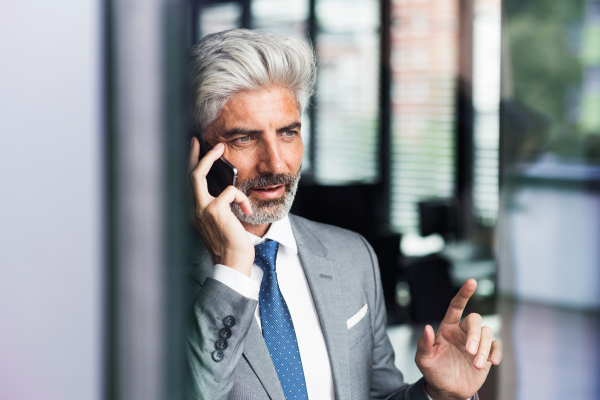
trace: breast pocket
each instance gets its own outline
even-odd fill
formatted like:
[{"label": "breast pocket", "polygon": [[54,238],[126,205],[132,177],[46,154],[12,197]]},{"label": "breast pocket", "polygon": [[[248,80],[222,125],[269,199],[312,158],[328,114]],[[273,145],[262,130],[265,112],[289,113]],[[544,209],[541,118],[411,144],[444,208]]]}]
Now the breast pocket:
[{"label": "breast pocket", "polygon": [[348,336],[349,334],[351,373],[350,383],[352,394],[352,399],[364,399],[369,398],[370,377],[372,370],[373,347],[374,341],[369,308],[366,304],[347,320]]},{"label": "breast pocket", "polygon": [[370,322],[368,305],[366,304],[347,320],[347,326],[349,335],[349,339],[350,347],[353,348],[362,342],[365,338],[369,336],[371,332],[371,326]]}]

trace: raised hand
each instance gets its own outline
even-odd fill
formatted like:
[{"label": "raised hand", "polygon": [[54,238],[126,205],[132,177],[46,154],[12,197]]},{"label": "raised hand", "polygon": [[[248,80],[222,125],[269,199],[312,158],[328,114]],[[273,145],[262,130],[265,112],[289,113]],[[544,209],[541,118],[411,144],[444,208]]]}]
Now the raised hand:
[{"label": "raised hand", "polygon": [[190,211],[190,217],[196,229],[216,264],[222,264],[237,270],[249,276],[254,260],[254,247],[243,226],[231,211],[230,204],[234,202],[239,203],[243,212],[248,215],[252,214],[251,206],[247,196],[233,186],[229,186],[216,198],[210,195],[208,191],[206,177],[213,164],[224,152],[224,145],[219,143],[199,161],[200,146],[197,138],[192,138],[189,160],[190,179],[194,204]]},{"label": "raised hand", "polygon": [[462,314],[469,299],[475,291],[477,283],[474,279],[470,279],[463,286],[451,302],[447,312],[436,334],[430,325],[426,325],[424,335],[419,338],[415,360],[426,381],[426,389],[433,400],[450,399],[459,399],[464,400],[473,396],[482,385],[486,378],[492,365],[498,365],[502,358],[502,345],[500,341],[493,339],[493,332],[488,326],[482,326],[482,317],[478,314],[470,314],[461,322]]}]

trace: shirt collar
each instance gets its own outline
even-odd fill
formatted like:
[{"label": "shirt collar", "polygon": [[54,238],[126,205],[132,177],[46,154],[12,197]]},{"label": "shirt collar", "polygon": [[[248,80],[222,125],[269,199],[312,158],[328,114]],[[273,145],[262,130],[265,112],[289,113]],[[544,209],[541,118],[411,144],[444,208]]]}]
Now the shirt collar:
[{"label": "shirt collar", "polygon": [[276,241],[280,244],[288,248],[297,254],[297,245],[294,237],[289,219],[287,215],[285,217],[278,221],[272,223],[266,234],[261,238],[249,232],[247,232],[254,245],[260,244],[270,239]]}]

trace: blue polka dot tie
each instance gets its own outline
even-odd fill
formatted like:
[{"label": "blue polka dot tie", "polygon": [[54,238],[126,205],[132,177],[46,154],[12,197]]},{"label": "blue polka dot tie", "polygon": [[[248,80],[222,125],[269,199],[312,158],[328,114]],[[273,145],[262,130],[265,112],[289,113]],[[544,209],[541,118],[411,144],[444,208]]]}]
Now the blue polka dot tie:
[{"label": "blue polka dot tie", "polygon": [[279,243],[275,241],[268,241],[255,246],[255,259],[254,263],[263,269],[264,273],[261,284],[259,297],[260,315],[263,336],[275,367],[286,399],[308,399],[304,374],[295,332],[292,320],[286,303],[279,289],[275,267],[275,262]]}]

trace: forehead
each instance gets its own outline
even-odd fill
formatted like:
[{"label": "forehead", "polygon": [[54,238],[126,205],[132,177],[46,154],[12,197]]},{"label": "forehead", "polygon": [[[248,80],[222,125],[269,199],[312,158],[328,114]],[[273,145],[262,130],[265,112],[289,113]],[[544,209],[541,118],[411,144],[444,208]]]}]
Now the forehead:
[{"label": "forehead", "polygon": [[295,99],[290,90],[279,86],[267,88],[254,91],[245,91],[238,93],[228,100],[219,116],[207,129],[207,134],[214,134],[235,128],[258,130],[262,131],[279,128],[300,120],[300,111]]}]

